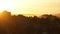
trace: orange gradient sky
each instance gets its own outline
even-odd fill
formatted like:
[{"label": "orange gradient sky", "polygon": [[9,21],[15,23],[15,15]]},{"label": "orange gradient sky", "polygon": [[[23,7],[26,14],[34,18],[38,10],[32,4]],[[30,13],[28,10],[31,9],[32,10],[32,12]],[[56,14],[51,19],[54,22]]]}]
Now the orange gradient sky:
[{"label": "orange gradient sky", "polygon": [[2,10],[7,10],[11,12],[13,13],[11,14],[37,14],[35,15],[40,14],[53,14],[60,13],[60,0],[0,0],[0,12],[4,11]]}]

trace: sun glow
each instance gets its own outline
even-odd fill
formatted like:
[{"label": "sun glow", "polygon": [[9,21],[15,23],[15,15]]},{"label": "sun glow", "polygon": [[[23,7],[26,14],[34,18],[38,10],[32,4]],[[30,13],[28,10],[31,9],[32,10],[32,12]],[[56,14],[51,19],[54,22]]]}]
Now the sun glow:
[{"label": "sun glow", "polygon": [[[7,10],[11,12],[13,14],[36,14],[34,15],[43,14],[49,14],[60,13],[59,10],[60,12],[60,0],[0,0],[0,12],[4,11],[2,10]],[[58,12],[57,13],[57,11],[58,11]]]},{"label": "sun glow", "polygon": [[[20,6],[21,9],[23,5],[22,6],[23,3],[22,2],[18,2],[15,0],[16,1],[12,0],[14,1],[10,0],[0,0],[0,12],[3,12],[3,10],[7,10],[11,12],[12,12],[12,14],[18,13],[15,11],[17,10],[18,12],[17,7]],[[20,4],[21,5],[19,5],[19,4]]]},{"label": "sun glow", "polygon": [[2,0],[0,2],[0,12],[4,11],[2,10],[7,10],[12,8],[11,2],[10,4],[9,2],[5,0],[6,1]]}]

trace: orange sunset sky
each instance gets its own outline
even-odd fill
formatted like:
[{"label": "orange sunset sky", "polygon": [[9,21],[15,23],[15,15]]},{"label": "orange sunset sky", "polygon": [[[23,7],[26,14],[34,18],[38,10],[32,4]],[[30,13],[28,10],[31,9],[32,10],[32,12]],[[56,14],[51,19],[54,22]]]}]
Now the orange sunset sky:
[{"label": "orange sunset sky", "polygon": [[0,12],[4,11],[2,10],[7,10],[11,12],[13,14],[37,14],[35,15],[40,14],[53,14],[60,13],[60,0],[0,0]]}]

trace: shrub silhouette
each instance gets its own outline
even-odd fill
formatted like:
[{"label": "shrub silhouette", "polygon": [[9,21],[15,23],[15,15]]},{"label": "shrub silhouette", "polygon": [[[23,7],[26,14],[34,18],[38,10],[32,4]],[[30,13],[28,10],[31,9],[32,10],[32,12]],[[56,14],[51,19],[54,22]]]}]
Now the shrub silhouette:
[{"label": "shrub silhouette", "polygon": [[4,14],[0,14],[1,15],[3,16],[0,16],[0,34],[60,34],[60,18],[57,17],[52,15],[45,14],[41,16],[41,18],[36,17],[38,16],[30,17],[26,17],[22,15],[15,16],[11,16],[11,13],[6,11],[4,12],[2,13]]}]

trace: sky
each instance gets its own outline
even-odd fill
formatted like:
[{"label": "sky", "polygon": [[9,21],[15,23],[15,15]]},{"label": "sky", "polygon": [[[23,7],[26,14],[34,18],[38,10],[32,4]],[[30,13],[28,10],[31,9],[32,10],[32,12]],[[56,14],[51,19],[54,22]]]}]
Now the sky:
[{"label": "sky", "polygon": [[60,13],[60,0],[0,0],[0,11],[4,10],[8,10],[9,11],[13,13],[11,14],[36,14],[34,15],[43,14],[55,14]]}]

